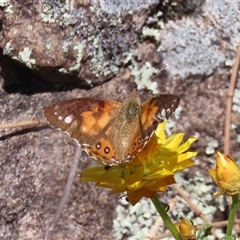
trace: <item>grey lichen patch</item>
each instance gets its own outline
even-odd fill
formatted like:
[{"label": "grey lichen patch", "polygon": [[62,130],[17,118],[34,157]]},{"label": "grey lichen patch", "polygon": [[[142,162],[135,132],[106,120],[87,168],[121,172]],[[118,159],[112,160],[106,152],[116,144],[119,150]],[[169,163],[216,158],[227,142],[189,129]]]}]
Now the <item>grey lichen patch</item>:
[{"label": "grey lichen patch", "polygon": [[72,71],[80,69],[82,57],[82,53],[85,47],[84,41],[83,43],[79,43],[74,46],[73,49],[77,51],[78,53],[77,52],[76,64],[74,66],[70,67],[70,69],[68,70]]},{"label": "grey lichen patch", "polygon": [[50,42],[48,42],[45,46],[47,50],[50,50],[53,44]]},{"label": "grey lichen patch", "polygon": [[10,0],[0,0],[0,7],[5,7],[9,5],[10,5]]},{"label": "grey lichen patch", "polygon": [[61,2],[57,1],[53,1],[45,0],[42,5],[42,9],[43,9],[40,15],[43,21],[49,23],[59,22],[62,26],[66,25],[66,21],[69,21],[69,23],[73,21],[74,17],[73,11],[76,10],[73,5],[74,1],[65,1]]},{"label": "grey lichen patch", "polygon": [[[154,0],[140,1],[141,2],[131,1],[126,2],[124,1],[73,1],[69,0],[65,1],[58,1],[46,0],[42,1],[33,2],[28,9],[30,18],[20,14],[22,6],[17,1],[13,5],[16,10],[16,20],[8,19],[3,29],[3,34],[5,37],[5,42],[12,42],[12,38],[17,39],[13,46],[15,52],[20,52],[22,44],[18,39],[25,39],[28,43],[27,48],[34,50],[34,54],[36,63],[30,61],[29,66],[34,64],[39,70],[39,74],[46,79],[57,79],[52,75],[58,71],[65,73],[72,73],[74,70],[74,80],[70,74],[68,78],[78,82],[81,74],[81,80],[91,78],[97,82],[103,82],[117,74],[120,68],[124,65],[126,53],[131,49],[138,48],[144,24],[148,20],[149,11],[158,1]],[[156,42],[160,39],[156,32],[149,33],[150,29],[144,29],[145,36],[150,36],[156,39]],[[30,24],[35,27],[32,30],[35,38],[31,38],[31,34],[24,29]],[[80,47],[72,47],[78,43],[82,44],[85,40],[85,46],[77,53],[73,51]],[[18,32],[7,30],[16,27],[16,21],[22,30]],[[21,55],[17,58],[23,62],[28,59]],[[67,81],[65,75],[59,74],[58,78],[61,82],[61,77]],[[107,14],[108,11],[114,13],[119,12],[119,14]],[[46,65],[47,69],[50,74],[46,73]],[[28,20],[34,16],[34,20]],[[45,72],[40,73],[43,68]],[[156,20],[156,27],[159,27]],[[84,72],[82,68],[84,63]],[[11,51],[10,58],[13,54]]]},{"label": "grey lichen patch", "polygon": [[206,140],[208,144],[205,151],[206,151],[206,154],[210,155],[215,153],[218,147],[219,147],[219,143],[218,140],[213,138],[209,136],[206,136]]},{"label": "grey lichen patch", "polygon": [[[77,43],[73,48],[73,50],[77,51],[77,56],[75,60],[76,60],[76,61],[75,65],[70,67],[69,69],[63,68],[59,69],[59,72],[65,73],[69,73],[73,71],[80,70],[82,57],[82,54],[85,47],[85,43],[83,42],[81,43]],[[65,50],[67,50],[66,44],[65,46]]]},{"label": "grey lichen patch", "polygon": [[228,54],[221,48],[221,41],[225,43],[225,39],[230,39],[231,43],[232,44],[239,41],[239,33],[240,23],[239,18],[240,10],[239,12],[240,2],[238,1],[226,1],[220,0],[218,1],[207,1],[203,4],[202,9],[203,14],[199,15],[194,19],[187,17],[181,19],[175,22],[170,21],[165,25],[165,29],[161,31],[162,38],[161,43],[167,53],[165,59],[165,63],[169,63],[168,71],[173,76],[178,76],[185,78],[191,75],[211,75],[217,67],[225,63]]},{"label": "grey lichen patch", "polygon": [[227,59],[225,62],[225,66],[230,67],[232,67],[234,64],[234,60],[233,59],[229,60],[231,59]]},{"label": "grey lichen patch", "polygon": [[130,49],[129,51],[124,53],[123,56],[124,56],[124,60],[123,63],[126,64],[127,64],[133,60],[135,56],[136,57],[138,54],[138,50],[136,49]]},{"label": "grey lichen patch", "polygon": [[[149,199],[143,199],[134,206],[131,206],[123,197],[120,202],[116,209],[117,215],[113,222],[113,239],[121,239],[126,238],[131,240],[138,239],[146,239],[147,236],[155,222],[159,217],[154,206]],[[163,230],[163,227],[160,229]]]},{"label": "grey lichen patch", "polygon": [[67,41],[63,41],[63,43],[62,48],[63,52],[68,52],[69,48],[71,44],[71,42],[70,42],[66,40]]},{"label": "grey lichen patch", "polygon": [[137,65],[135,65],[131,72],[135,79],[134,79],[137,85],[137,89],[139,90],[143,89],[147,89],[151,90],[154,94],[157,94],[158,92],[158,87],[156,82],[152,82],[150,79],[158,72],[159,72],[159,69],[154,68],[151,64],[150,62],[147,62],[139,69]]},{"label": "grey lichen patch", "polygon": [[3,53],[4,55],[8,55],[10,52],[14,50],[14,48],[12,47],[10,42],[8,42],[3,49]]},{"label": "grey lichen patch", "polygon": [[[94,4],[90,1],[86,2],[86,1],[81,2],[80,1],[76,9],[76,4],[72,1],[67,1],[64,3],[54,3],[53,1],[45,0],[43,5],[44,5],[43,12],[39,14],[44,22],[54,22],[59,24],[63,29],[67,29],[70,25],[73,30],[70,37],[67,40],[65,39],[62,45],[62,49],[63,53],[68,52],[71,44],[70,41],[74,36],[78,36],[81,43],[84,38],[87,42],[86,48],[84,49],[90,60],[84,63],[90,65],[87,67],[95,77],[103,77],[104,80],[109,74],[114,75],[120,71],[118,66],[122,61],[120,53],[128,50],[130,43],[126,43],[124,38],[119,33],[119,27],[124,24],[122,23],[123,19],[120,15],[112,17],[106,16],[102,9],[96,5],[101,4],[99,3]],[[69,70],[64,66],[58,71],[66,73],[72,70],[75,70],[80,67],[80,58],[78,58],[77,64]],[[87,12],[86,9],[81,7],[86,5],[88,10]],[[95,22],[94,18],[99,20]],[[124,29],[123,25],[122,29]]]},{"label": "grey lichen patch", "polygon": [[35,59],[30,58],[31,54],[32,54],[32,50],[27,47],[25,47],[23,51],[19,53],[19,55],[18,56],[14,56],[13,59],[18,60],[18,61],[23,63],[30,68],[32,68],[35,63],[36,63]]},{"label": "grey lichen patch", "polygon": [[161,36],[161,34],[159,30],[157,29],[155,29],[147,27],[143,27],[142,32],[143,36],[149,37],[153,37],[157,42],[160,42]]},{"label": "grey lichen patch", "polygon": [[232,110],[235,112],[240,113],[240,91],[239,89],[235,89],[233,99],[233,103]]},{"label": "grey lichen patch", "polygon": [[67,21],[71,22],[74,18],[73,16],[74,6],[72,3],[75,1],[63,1],[65,2],[53,1],[45,0],[42,6],[43,11],[42,11],[40,15],[43,21],[49,23],[59,22],[62,26],[65,25],[66,27],[66,21]]},{"label": "grey lichen patch", "polygon": [[237,138],[237,143],[240,143],[240,135],[238,129],[238,125],[237,125],[233,123],[232,123],[230,127],[231,131],[235,131],[237,133],[237,137],[236,140]]},{"label": "grey lichen patch", "polygon": [[51,14],[40,13],[40,15],[43,21],[48,23],[52,23],[56,21],[57,20],[53,17],[55,16],[49,15]]},{"label": "grey lichen patch", "polygon": [[[233,56],[230,56],[230,58],[227,58],[225,62],[225,66],[233,68],[231,67],[234,65],[235,59],[235,54],[233,58]],[[232,43],[234,44],[229,44],[228,49],[236,53],[237,51],[238,45],[239,43],[237,42]]]},{"label": "grey lichen patch", "polygon": [[237,143],[240,143],[240,134],[238,130],[238,125],[234,124],[231,124],[231,130],[233,130],[237,133],[237,137],[236,140],[237,138]]},{"label": "grey lichen patch", "polygon": [[119,71],[118,67],[117,67],[113,65],[109,65],[109,61],[108,63],[105,59],[103,50],[98,38],[95,38],[93,42],[94,49],[93,52],[93,56],[91,60],[91,70],[93,74],[97,77],[102,76],[107,76],[111,73],[116,73]]},{"label": "grey lichen patch", "polygon": [[0,7],[3,7],[5,12],[8,13],[12,14],[13,12],[12,8],[12,4],[11,4],[10,0],[0,0]]},{"label": "grey lichen patch", "polygon": [[47,0],[43,2],[42,7],[42,13],[41,11],[40,16],[44,22],[50,23],[54,23],[55,22],[64,14],[67,9],[64,7],[68,6],[60,2],[58,4],[54,1],[49,1]]},{"label": "grey lichen patch", "polygon": [[[219,198],[213,198],[214,187],[212,178],[208,175],[205,176],[196,171],[193,178],[184,178],[185,172],[180,172],[175,175],[175,179],[178,186],[183,188],[188,194],[190,198],[199,208],[206,217],[209,222],[213,221],[214,215],[221,207],[224,208],[224,204],[223,199]],[[177,218],[185,217],[193,220],[196,225],[203,224],[203,220],[198,216],[195,215],[193,210],[190,209],[189,206],[182,201],[178,201],[175,206],[172,210],[172,214]],[[219,231],[218,235],[219,239],[222,239],[221,234],[223,233]]]},{"label": "grey lichen patch", "polygon": [[136,9],[144,9],[148,8],[155,4],[156,4],[157,1],[155,0],[135,1],[137,0],[120,1],[104,0],[100,0],[100,6],[102,9],[103,10],[110,14],[119,14],[123,11],[129,12],[133,12],[135,8]]}]

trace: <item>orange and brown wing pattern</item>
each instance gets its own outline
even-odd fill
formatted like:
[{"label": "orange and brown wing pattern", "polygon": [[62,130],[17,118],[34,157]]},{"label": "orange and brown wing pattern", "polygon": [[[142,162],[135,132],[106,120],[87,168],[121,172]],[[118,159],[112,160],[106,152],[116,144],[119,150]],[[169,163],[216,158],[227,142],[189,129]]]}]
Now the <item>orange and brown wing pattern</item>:
[{"label": "orange and brown wing pattern", "polygon": [[170,117],[178,106],[179,98],[173,95],[156,95],[140,104],[139,97],[134,95],[129,96],[124,103],[112,100],[104,100],[88,98],[82,98],[69,100],[54,104],[46,108],[44,113],[51,126],[55,127],[67,132],[71,137],[75,139],[81,144],[83,149],[92,157],[108,165],[117,164],[121,162],[129,161],[138,154],[149,140],[159,123]]},{"label": "orange and brown wing pattern", "polygon": [[122,102],[102,100],[89,98],[78,98],[57,103],[50,106],[45,109],[44,114],[46,118],[49,122],[51,126],[58,128],[69,133],[70,136],[75,139],[81,144],[89,145],[93,144],[101,131],[110,122],[112,117],[116,111],[121,108]]},{"label": "orange and brown wing pattern", "polygon": [[142,109],[141,113],[140,122],[142,129],[143,138],[150,136],[156,129],[159,123],[163,122],[164,120],[169,118],[171,116],[178,106],[179,102],[179,98],[177,96],[169,94],[163,94],[161,95],[157,95],[149,99],[148,99],[142,103]]},{"label": "orange and brown wing pattern", "polygon": [[134,127],[139,131],[132,131],[134,137],[131,143],[128,147],[128,154],[129,158],[123,160],[125,161],[130,160],[136,156],[144,147],[150,139],[157,127],[159,123],[163,122],[164,120],[169,118],[178,106],[179,98],[173,95],[164,95],[158,95],[148,99],[141,104],[141,108],[140,115],[134,124],[139,128]]}]

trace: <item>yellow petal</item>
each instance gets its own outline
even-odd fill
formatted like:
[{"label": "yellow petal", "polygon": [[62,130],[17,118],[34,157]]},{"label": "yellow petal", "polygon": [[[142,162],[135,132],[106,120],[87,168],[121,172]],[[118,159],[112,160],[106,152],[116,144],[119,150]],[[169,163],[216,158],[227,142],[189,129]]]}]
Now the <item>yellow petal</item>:
[{"label": "yellow petal", "polygon": [[194,163],[190,158],[196,155],[196,152],[187,152],[191,145],[196,139],[194,138],[188,139],[185,143],[181,144],[184,134],[182,133],[176,134],[167,139],[164,130],[166,123],[161,123],[158,127],[156,133],[140,153],[130,162],[124,162],[118,165],[112,166],[107,170],[102,166],[86,169],[84,171],[81,175],[81,180],[95,182],[97,186],[104,187],[112,190],[112,194],[118,194],[126,191],[129,202],[134,205],[143,197],[153,198],[157,192],[165,192],[168,186],[175,183],[174,174],[189,167]]}]

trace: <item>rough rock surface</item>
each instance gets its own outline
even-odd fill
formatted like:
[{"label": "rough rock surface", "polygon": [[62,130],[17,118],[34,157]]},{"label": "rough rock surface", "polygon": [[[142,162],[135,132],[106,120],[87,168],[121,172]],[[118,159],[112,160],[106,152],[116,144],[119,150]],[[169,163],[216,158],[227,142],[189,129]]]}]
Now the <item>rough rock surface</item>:
[{"label": "rough rock surface", "polygon": [[[43,109],[51,103],[66,99],[89,96],[122,100],[133,90],[138,89],[142,99],[149,97],[154,93],[166,92],[178,95],[181,99],[181,110],[174,122],[173,132],[184,131],[188,136],[199,135],[199,141],[192,147],[199,152],[195,166],[186,173],[185,179],[193,179],[197,171],[207,177],[207,170],[213,163],[215,149],[223,150],[223,136],[226,96],[231,70],[229,66],[234,58],[236,46],[239,41],[240,7],[238,2],[208,1],[193,6],[188,1],[170,1],[169,6],[163,1],[142,1],[143,5],[135,5],[133,0],[124,5],[114,5],[115,1],[5,1],[0,2],[1,20],[0,45],[3,53],[0,57],[0,122],[4,123],[39,118],[43,118]],[[57,207],[69,170],[75,148],[72,140],[65,133],[46,127],[33,127],[25,129],[0,130],[0,239],[11,240],[42,239]],[[113,220],[116,216],[115,210],[118,203],[118,196],[111,196],[107,190],[97,189],[92,184],[80,183],[76,177],[67,206],[54,233],[54,239],[112,239]],[[231,133],[231,155],[239,161],[239,145],[237,141],[238,133],[233,129]],[[232,115],[232,123],[238,126],[240,120],[238,96],[236,96],[235,110]],[[80,162],[78,175],[82,168],[94,163],[85,153]],[[168,63],[168,68],[149,82],[150,77],[160,69],[161,62]],[[85,87],[97,86],[90,90],[75,88],[80,85]],[[222,220],[225,213],[218,210],[218,220]],[[188,9],[178,13],[175,9]],[[178,2],[177,7],[173,7],[172,2]],[[130,234],[118,239],[128,239]],[[108,83],[99,84],[111,79]],[[217,216],[214,211],[211,216]]]},{"label": "rough rock surface", "polygon": [[47,1],[28,1],[22,2],[6,1],[7,9],[3,12],[2,22],[3,29],[2,29],[0,45],[4,50],[5,54],[29,67],[34,72],[47,80],[58,82],[62,80],[67,81],[74,81],[79,84],[82,79],[89,86],[94,85],[110,79],[119,72],[120,67],[124,64],[128,64],[127,59],[131,49],[137,48],[141,40],[140,36],[142,31],[142,27],[149,15],[149,8],[155,6],[158,1],[146,1],[135,6],[129,6],[127,10],[137,7],[131,14],[125,10],[123,15],[117,13],[122,7],[108,1]]}]

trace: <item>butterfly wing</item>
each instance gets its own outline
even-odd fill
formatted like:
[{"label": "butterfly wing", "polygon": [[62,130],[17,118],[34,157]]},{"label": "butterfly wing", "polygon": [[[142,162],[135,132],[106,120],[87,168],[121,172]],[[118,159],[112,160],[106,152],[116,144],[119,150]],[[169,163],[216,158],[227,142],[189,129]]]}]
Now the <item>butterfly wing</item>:
[{"label": "butterfly wing", "polygon": [[142,137],[144,138],[151,135],[156,129],[159,123],[163,122],[163,121],[168,119],[171,116],[178,106],[179,102],[179,98],[176,96],[168,94],[163,94],[161,95],[157,95],[149,99],[148,99],[142,103],[142,108],[140,120],[140,123],[142,127]]},{"label": "butterfly wing", "polygon": [[[138,98],[134,95],[128,98],[124,104],[117,101],[111,101],[88,98],[82,98],[69,100],[54,104],[46,108],[44,112],[46,118],[52,126],[67,132],[70,136],[78,141],[89,155],[98,160],[108,165],[118,164],[120,162],[129,161],[138,154],[149,140],[159,123],[170,117],[177,107],[179,102],[179,98],[173,95],[165,95],[155,96],[145,101],[140,105]],[[135,107],[140,107],[140,112],[135,112]]]},{"label": "butterfly wing", "polygon": [[150,139],[157,127],[159,123],[163,122],[164,120],[169,118],[176,109],[178,106],[179,102],[179,98],[176,96],[168,94],[164,94],[162,95],[157,95],[153,97],[148,99],[141,104],[141,112],[138,124],[139,124],[139,129],[140,129],[136,135],[135,135],[133,143],[130,148],[128,156],[129,155],[133,158],[143,149],[146,144]]},{"label": "butterfly wing", "polygon": [[[51,126],[55,127],[67,132],[72,138],[76,139],[79,143],[83,145],[83,149],[87,151],[92,157],[97,158],[101,161],[101,158],[109,158],[108,150],[114,155],[114,148],[111,141],[107,137],[108,132],[111,131],[110,127],[112,124],[113,119],[117,112],[121,109],[122,103],[117,101],[110,101],[88,98],[78,98],[57,103],[50,106],[45,109],[44,114],[46,118],[49,122]],[[104,146],[99,146],[98,141],[103,137],[105,142],[101,141]]]}]

